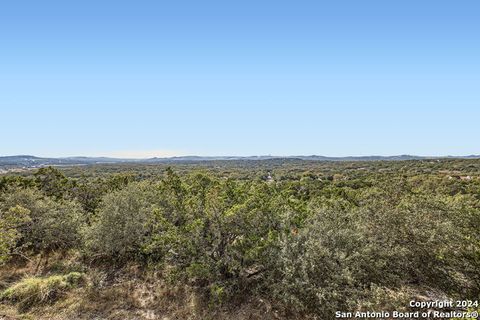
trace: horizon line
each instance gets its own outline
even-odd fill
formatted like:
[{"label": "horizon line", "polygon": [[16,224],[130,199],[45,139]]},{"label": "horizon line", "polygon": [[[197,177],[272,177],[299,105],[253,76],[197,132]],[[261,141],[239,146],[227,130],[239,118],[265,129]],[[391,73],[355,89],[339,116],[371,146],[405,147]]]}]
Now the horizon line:
[{"label": "horizon line", "polygon": [[42,156],[31,154],[22,154],[0,155],[0,158],[11,157],[31,157],[47,159],[64,159],[87,158],[93,159],[96,158],[101,158],[123,160],[137,160],[160,159],[191,158],[258,158],[262,157],[267,158],[284,158],[307,157],[339,158],[353,158],[376,157],[388,158],[395,157],[412,157],[427,158],[472,157],[480,157],[480,153],[460,154],[425,155],[404,153],[384,155],[384,154],[347,155],[341,156],[316,154],[311,154],[276,155],[269,154],[257,155],[254,154],[250,155],[205,155],[191,154],[183,155],[161,156],[139,157],[119,157],[104,155],[93,156],[87,155],[61,156]]}]

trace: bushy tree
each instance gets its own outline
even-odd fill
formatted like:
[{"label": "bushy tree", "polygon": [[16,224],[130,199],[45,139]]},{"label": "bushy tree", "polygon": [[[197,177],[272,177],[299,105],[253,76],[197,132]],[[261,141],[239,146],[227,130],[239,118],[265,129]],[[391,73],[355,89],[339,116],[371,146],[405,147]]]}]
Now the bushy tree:
[{"label": "bushy tree", "polygon": [[144,239],[147,233],[147,222],[152,211],[152,203],[148,184],[136,183],[132,183],[120,190],[105,195],[99,209],[90,226],[84,230],[85,245],[87,250],[99,257],[121,261],[139,256]]},{"label": "bushy tree", "polygon": [[46,195],[51,197],[62,198],[69,189],[68,185],[69,181],[61,171],[50,166],[48,167],[40,168],[34,175],[35,179],[35,183],[39,189],[43,191]]},{"label": "bushy tree", "polygon": [[[275,190],[264,183],[252,184],[241,184],[230,181],[216,181],[201,175],[197,175],[192,178],[190,188],[182,191],[182,197],[175,197],[175,207],[170,205],[158,207],[154,212],[151,233],[145,245],[144,252],[171,267],[176,276],[199,288],[204,289],[216,298],[230,296],[248,289],[255,289],[251,284],[263,277],[269,266],[272,248],[275,244],[279,226],[277,210],[280,209],[275,204],[279,197]],[[171,177],[166,179],[162,187],[165,191],[166,184],[173,183],[170,187],[179,186],[179,181]],[[180,220],[177,212],[183,212]],[[177,203],[180,198],[184,199],[183,203]],[[163,197],[169,193],[162,193]]]},{"label": "bushy tree", "polygon": [[[315,199],[310,208],[311,213],[303,228],[297,233],[284,234],[280,241],[281,247],[277,260],[276,278],[278,282],[272,285],[277,296],[300,311],[312,312],[324,317],[331,317],[335,310],[354,310],[372,299],[375,293],[371,288],[385,288],[389,290],[399,290],[399,288],[422,285],[451,294],[463,288],[463,296],[474,296],[479,293],[478,271],[480,265],[471,250],[479,252],[471,243],[471,236],[461,233],[458,222],[465,218],[465,213],[455,206],[441,198],[398,193],[387,187],[387,192],[380,191],[358,194],[350,201],[344,198]],[[465,221],[459,224],[465,226]]]},{"label": "bushy tree", "polygon": [[18,239],[22,236],[19,230],[22,224],[27,223],[29,219],[29,210],[22,207],[17,205],[17,206],[9,208],[7,212],[0,209],[0,265],[4,263],[9,259],[17,244]]},{"label": "bushy tree", "polygon": [[48,252],[59,249],[67,249],[79,245],[80,237],[80,230],[84,222],[84,214],[77,202],[64,200],[57,202],[48,197],[36,189],[15,189],[6,194],[0,205],[4,212],[19,207],[28,212],[28,222],[23,223],[15,229],[19,234],[18,245],[36,252]]}]

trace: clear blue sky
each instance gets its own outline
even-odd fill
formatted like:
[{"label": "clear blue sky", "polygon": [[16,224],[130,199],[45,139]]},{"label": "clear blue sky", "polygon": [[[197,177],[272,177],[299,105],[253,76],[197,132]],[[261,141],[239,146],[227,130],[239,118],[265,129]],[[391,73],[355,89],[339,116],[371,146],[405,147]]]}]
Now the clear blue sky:
[{"label": "clear blue sky", "polygon": [[334,1],[141,1],[63,1],[33,1],[15,0],[0,3],[0,155],[27,154],[46,156],[95,155],[119,156],[184,155],[302,155],[314,154],[335,156],[381,154],[458,155],[480,153],[480,1],[405,0],[399,1],[344,0]]}]

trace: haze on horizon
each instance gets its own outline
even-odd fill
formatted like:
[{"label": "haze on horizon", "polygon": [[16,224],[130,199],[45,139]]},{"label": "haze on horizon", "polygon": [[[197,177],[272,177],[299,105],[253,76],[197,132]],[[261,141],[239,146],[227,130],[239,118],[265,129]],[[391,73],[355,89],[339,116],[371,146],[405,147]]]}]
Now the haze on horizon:
[{"label": "haze on horizon", "polygon": [[236,3],[215,1],[182,1],[171,3],[152,1],[84,1],[75,3],[49,0],[40,2],[31,0],[4,3],[0,11],[0,156],[24,154],[51,157],[76,156],[103,156],[129,158],[165,157],[189,155],[209,156],[294,155],[353,156],[406,154],[434,156],[479,154],[480,116],[480,36],[479,1],[416,1],[388,2],[375,0],[331,2],[313,1],[286,2],[249,0]]}]

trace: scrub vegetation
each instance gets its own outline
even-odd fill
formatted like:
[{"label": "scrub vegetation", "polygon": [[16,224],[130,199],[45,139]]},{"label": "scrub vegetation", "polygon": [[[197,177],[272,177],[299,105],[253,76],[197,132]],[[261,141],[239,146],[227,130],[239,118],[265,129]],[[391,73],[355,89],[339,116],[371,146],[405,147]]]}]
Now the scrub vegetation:
[{"label": "scrub vegetation", "polygon": [[480,160],[430,160],[351,162],[328,162],[274,159],[258,161],[211,161],[164,165],[97,165],[57,169],[48,167],[21,174],[0,176],[0,317],[52,319],[332,319],[336,312],[408,310],[408,300],[480,299]]}]

